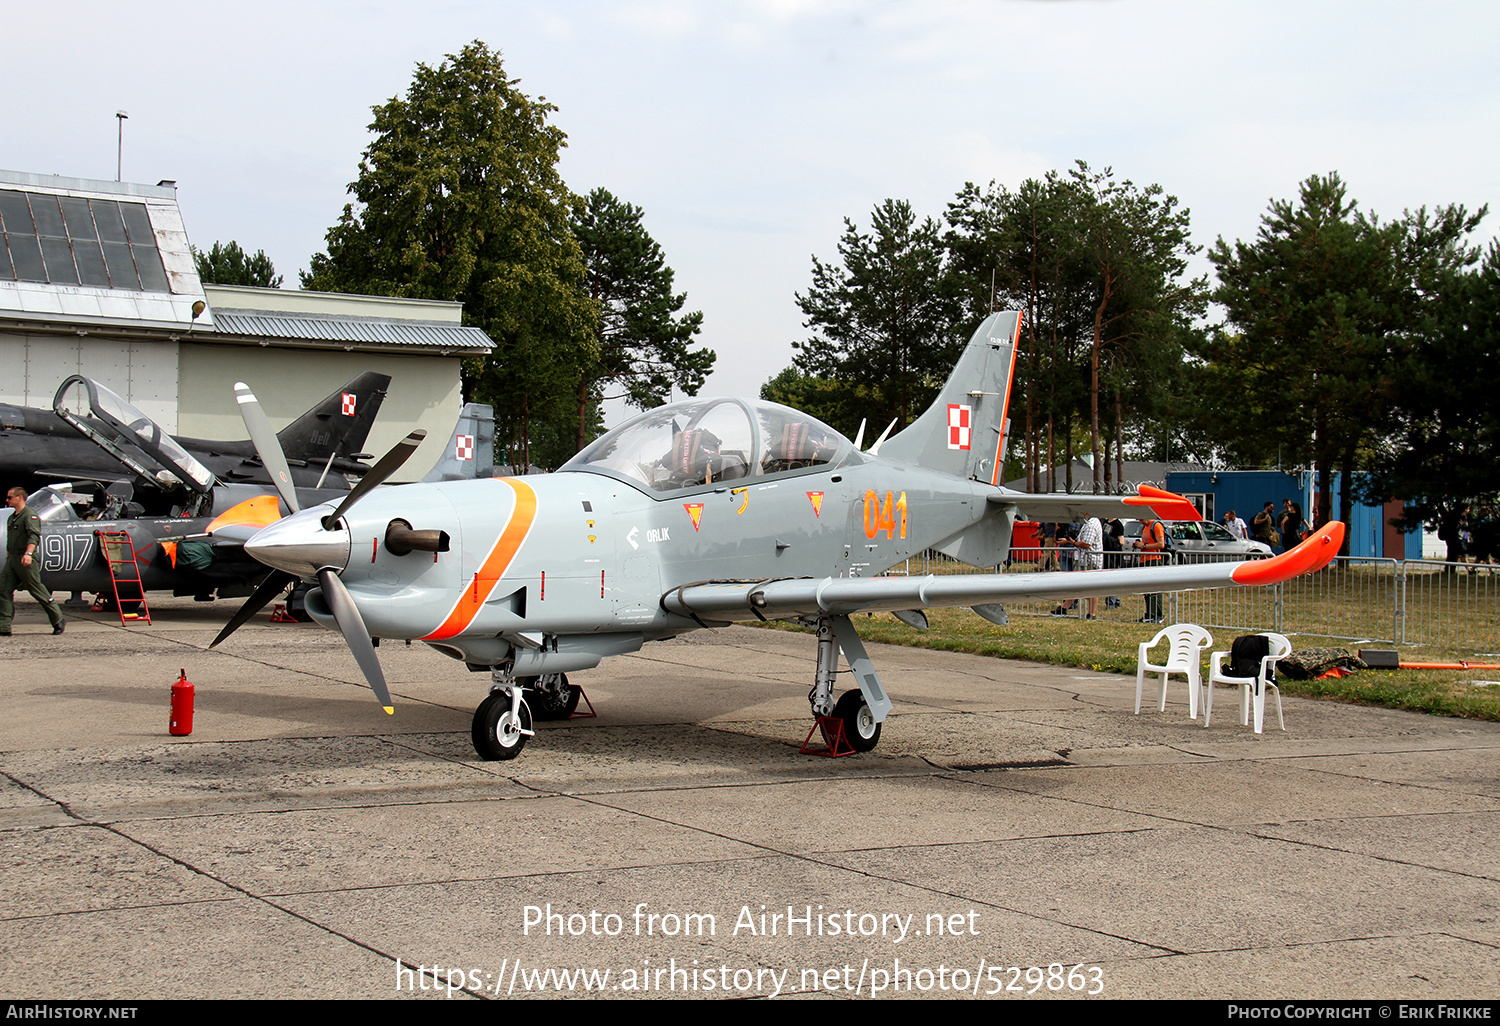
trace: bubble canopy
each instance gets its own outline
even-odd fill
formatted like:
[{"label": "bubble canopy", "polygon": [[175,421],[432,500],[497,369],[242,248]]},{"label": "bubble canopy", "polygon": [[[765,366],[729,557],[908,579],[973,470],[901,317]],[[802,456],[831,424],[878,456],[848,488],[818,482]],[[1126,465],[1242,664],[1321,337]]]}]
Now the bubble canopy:
[{"label": "bubble canopy", "polygon": [[753,400],[718,398],[682,402],[650,410],[605,434],[568,461],[560,470],[595,472],[614,476],[653,493],[759,480],[814,469],[825,469],[864,461],[851,442],[833,428],[799,411],[775,403]]}]

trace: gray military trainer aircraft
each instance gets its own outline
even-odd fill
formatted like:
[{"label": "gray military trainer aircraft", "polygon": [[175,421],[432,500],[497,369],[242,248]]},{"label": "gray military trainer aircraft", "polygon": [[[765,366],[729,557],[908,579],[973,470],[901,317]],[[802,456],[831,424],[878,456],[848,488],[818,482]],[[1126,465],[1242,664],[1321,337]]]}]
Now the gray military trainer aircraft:
[{"label": "gray military trainer aircraft", "polygon": [[[578,697],[565,676],[652,641],[736,621],[781,619],[817,629],[812,713],[860,752],[874,748],[892,703],[849,619],[854,612],[886,610],[917,620],[929,606],[964,605],[999,621],[1006,601],[1270,584],[1323,566],[1337,554],[1344,526],[1335,523],[1284,556],[1246,564],[1210,564],[1069,573],[905,578],[875,576],[910,556],[932,548],[979,567],[1003,564],[1020,510],[1043,521],[1152,513],[1178,521],[1199,516],[1185,499],[1157,490],[1131,497],[1021,494],[999,486],[1021,314],[1003,311],[980,324],[935,403],[904,431],[865,450],[812,417],[773,403],[723,398],[699,399],[653,409],[608,432],[551,475],[373,489],[415,448],[410,439],[393,448],[342,502],[303,509],[247,538],[244,551],[275,570],[213,642],[219,644],[294,578],[318,584],[305,601],[312,618],[341,632],[383,708],[394,711],[372,639],[417,639],[490,676],[490,692],[473,717],[475,751],[484,759],[513,759],[533,734],[533,717],[566,715]],[[268,467],[275,460],[274,441],[252,394],[241,390],[241,411]],[[840,649],[860,686],[838,697],[833,694]]]}]

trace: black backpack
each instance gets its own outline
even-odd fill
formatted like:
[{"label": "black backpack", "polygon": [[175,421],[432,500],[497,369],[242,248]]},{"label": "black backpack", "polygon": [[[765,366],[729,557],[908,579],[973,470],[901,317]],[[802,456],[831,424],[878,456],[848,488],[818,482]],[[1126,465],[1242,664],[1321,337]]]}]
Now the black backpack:
[{"label": "black backpack", "polygon": [[[1238,637],[1232,642],[1228,672],[1232,677],[1251,678],[1259,675],[1262,661],[1270,652],[1270,639],[1263,635],[1258,634]],[[1270,682],[1275,682],[1275,666],[1273,663],[1269,677]]]}]

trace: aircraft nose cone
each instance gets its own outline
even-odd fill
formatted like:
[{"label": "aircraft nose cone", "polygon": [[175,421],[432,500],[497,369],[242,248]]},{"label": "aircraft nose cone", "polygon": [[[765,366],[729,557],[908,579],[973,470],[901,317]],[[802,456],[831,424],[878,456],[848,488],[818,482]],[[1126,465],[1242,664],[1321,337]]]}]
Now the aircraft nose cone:
[{"label": "aircraft nose cone", "polygon": [[327,531],[322,527],[321,519],[331,511],[326,507],[317,507],[284,519],[268,526],[245,542],[245,551],[261,563],[301,577],[311,577],[324,567],[343,572],[349,562],[350,538],[348,530]]}]

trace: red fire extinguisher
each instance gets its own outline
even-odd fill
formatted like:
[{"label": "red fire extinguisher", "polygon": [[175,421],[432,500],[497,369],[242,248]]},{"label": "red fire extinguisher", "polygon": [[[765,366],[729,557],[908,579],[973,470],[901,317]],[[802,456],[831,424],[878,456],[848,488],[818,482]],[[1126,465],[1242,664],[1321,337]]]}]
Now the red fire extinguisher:
[{"label": "red fire extinguisher", "polygon": [[185,736],[192,733],[195,689],[193,684],[185,677],[185,668],[180,671],[180,678],[172,685],[171,692],[169,733],[174,736]]}]

